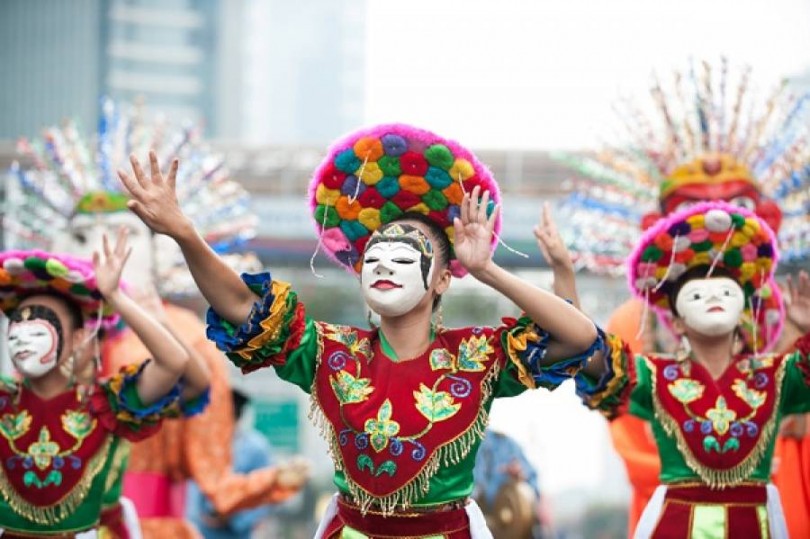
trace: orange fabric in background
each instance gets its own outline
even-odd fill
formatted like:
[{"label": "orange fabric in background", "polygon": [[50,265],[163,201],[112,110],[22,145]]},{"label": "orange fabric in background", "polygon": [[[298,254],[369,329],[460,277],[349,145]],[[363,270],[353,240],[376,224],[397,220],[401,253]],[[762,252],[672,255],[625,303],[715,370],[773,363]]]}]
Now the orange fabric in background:
[{"label": "orange fabric in background", "polygon": [[[174,486],[184,488],[186,480],[193,479],[221,515],[227,515],[237,510],[262,504],[280,502],[292,496],[296,492],[275,487],[276,470],[271,468],[258,470],[246,475],[236,475],[232,471],[231,442],[235,425],[226,359],[206,337],[204,324],[192,311],[165,303],[166,316],[175,333],[188,338],[186,344],[200,354],[211,372],[210,404],[203,413],[188,419],[166,420],[158,434],[132,446],[127,472],[145,472],[152,474],[162,474],[169,478]],[[168,537],[189,538],[200,537],[195,528],[183,518],[184,507],[165,507],[165,514],[140,519],[145,539],[162,539]],[[149,355],[145,347],[131,331],[125,330],[124,335],[105,341],[102,354],[105,373],[115,371],[121,366],[145,359]],[[126,484],[129,489],[137,480],[137,473]]]},{"label": "orange fabric in background", "polygon": [[[632,537],[637,523],[654,490],[659,483],[660,463],[656,445],[646,422],[634,416],[626,415],[611,422],[609,428],[614,447],[624,462],[632,490],[632,495],[628,518],[628,536]],[[773,480],[779,491],[787,523],[789,536],[793,538],[810,538],[810,436],[806,435],[803,439],[778,437],[773,459],[777,464]],[[637,336],[643,310],[642,302],[637,299],[631,299],[620,306],[613,314],[606,327],[607,331],[621,336],[634,352],[640,352],[645,348],[643,340]]]}]

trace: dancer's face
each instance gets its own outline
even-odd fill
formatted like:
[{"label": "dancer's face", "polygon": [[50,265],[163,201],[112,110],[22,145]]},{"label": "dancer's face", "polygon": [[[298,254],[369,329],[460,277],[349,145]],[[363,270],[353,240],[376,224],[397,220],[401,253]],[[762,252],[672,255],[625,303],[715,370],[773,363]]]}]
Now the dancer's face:
[{"label": "dancer's face", "polygon": [[364,298],[372,310],[381,316],[394,317],[408,313],[421,302],[431,287],[436,261],[430,239],[416,227],[405,223],[395,223],[381,228],[373,237],[365,251],[361,277],[361,281]]},{"label": "dancer's face", "polygon": [[57,330],[52,323],[43,319],[34,319],[11,323],[8,330],[8,344],[9,354],[16,369],[26,377],[37,378],[47,373],[57,365],[58,357],[57,351],[59,342]]},{"label": "dancer's face", "polygon": [[680,318],[687,327],[705,336],[719,336],[732,333],[737,326],[744,308],[744,293],[741,287],[733,280],[726,277],[695,279],[688,282],[679,291],[676,301],[676,307]]}]

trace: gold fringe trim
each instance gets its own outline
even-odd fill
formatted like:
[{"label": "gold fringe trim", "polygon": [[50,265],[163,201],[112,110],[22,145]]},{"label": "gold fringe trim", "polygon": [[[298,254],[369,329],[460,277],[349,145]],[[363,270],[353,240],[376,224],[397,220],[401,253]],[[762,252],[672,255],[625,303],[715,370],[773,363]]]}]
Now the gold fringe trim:
[{"label": "gold fringe trim", "polygon": [[81,478],[73,488],[60,500],[49,506],[34,505],[19,494],[9,481],[2,467],[0,465],[0,494],[14,512],[28,520],[37,524],[50,526],[55,525],[74,513],[83,502],[92,485],[93,480],[103,468],[106,461],[113,438],[111,435],[107,435],[103,445],[90,460]]},{"label": "gold fringe trim", "polygon": [[781,391],[785,368],[787,362],[783,361],[775,373],[775,387],[773,413],[761,430],[759,438],[747,457],[739,464],[732,468],[725,470],[720,470],[706,466],[697,459],[683,436],[678,421],[666,411],[658,398],[656,368],[653,362],[645,357],[645,361],[652,372],[652,397],[655,416],[661,423],[666,433],[671,437],[675,437],[677,446],[687,465],[711,488],[722,488],[739,485],[748,480],[750,475],[754,471],[769,448],[769,442],[776,431],[778,411],[781,398]]},{"label": "gold fringe trim", "polygon": [[[481,382],[481,404],[477,415],[470,427],[438,448],[418,473],[404,485],[390,494],[380,497],[368,492],[346,475],[345,476],[353,501],[364,515],[373,507],[378,508],[384,516],[393,514],[396,509],[407,510],[418,498],[427,495],[430,485],[430,481],[440,467],[456,465],[467,457],[474,444],[482,440],[489,420],[489,413],[484,405],[492,395],[493,385],[500,372],[500,365],[496,362]],[[314,379],[310,394],[310,408],[308,416],[327,443],[328,451],[337,471],[345,472],[345,467],[332,424],[328,421],[318,401],[316,382]],[[323,348],[322,335],[318,324],[317,338],[318,342],[318,350],[315,367],[316,373],[320,365]]]}]

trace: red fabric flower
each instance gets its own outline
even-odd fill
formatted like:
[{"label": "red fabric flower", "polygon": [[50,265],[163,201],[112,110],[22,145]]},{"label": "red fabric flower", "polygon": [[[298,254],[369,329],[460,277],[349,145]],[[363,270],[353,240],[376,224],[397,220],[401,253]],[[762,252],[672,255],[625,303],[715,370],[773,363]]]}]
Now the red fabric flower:
[{"label": "red fabric flower", "polygon": [[340,189],[345,181],[347,174],[341,171],[334,166],[334,164],[330,163],[323,172],[321,178],[324,186],[330,189]]},{"label": "red fabric flower", "polygon": [[428,215],[432,220],[439,224],[442,229],[446,228],[452,224],[450,221],[446,212],[435,211],[431,211]]},{"label": "red fabric flower", "polygon": [[415,176],[423,176],[428,172],[429,165],[423,155],[410,151],[404,153],[400,158],[400,165],[402,173],[403,174]]},{"label": "red fabric flower", "polygon": [[137,442],[151,436],[159,430],[162,422],[143,422],[136,425],[125,422],[118,419],[115,411],[110,405],[107,392],[97,386],[90,396],[89,401],[89,408],[102,427],[113,434],[126,439],[132,442]]},{"label": "red fabric flower", "polygon": [[371,236],[372,235],[367,235],[359,238],[355,240],[354,245],[358,253],[364,253],[365,247]]},{"label": "red fabric flower", "polygon": [[360,204],[365,208],[371,208],[380,209],[387,200],[373,187],[368,187],[357,199]]},{"label": "red fabric flower", "polygon": [[403,190],[401,190],[391,199],[401,210],[405,211],[421,202],[421,198],[414,194]]}]

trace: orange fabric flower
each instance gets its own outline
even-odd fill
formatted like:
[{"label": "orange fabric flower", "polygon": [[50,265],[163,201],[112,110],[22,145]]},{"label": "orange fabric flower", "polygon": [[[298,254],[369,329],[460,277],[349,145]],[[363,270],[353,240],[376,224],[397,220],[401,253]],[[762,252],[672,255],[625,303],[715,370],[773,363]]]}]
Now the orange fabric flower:
[{"label": "orange fabric flower", "polygon": [[365,137],[357,140],[353,147],[354,152],[360,160],[377,161],[384,153],[382,142],[377,138]]},{"label": "orange fabric flower", "polygon": [[356,220],[360,212],[364,207],[356,200],[350,202],[348,196],[342,196],[338,199],[335,207],[338,214],[343,220]]},{"label": "orange fabric flower", "polygon": [[458,183],[456,182],[447,187],[442,192],[445,196],[450,204],[455,204],[457,205],[461,203],[463,198],[464,193]]},{"label": "orange fabric flower", "polygon": [[420,196],[430,191],[431,187],[423,177],[407,175],[402,175],[399,179],[400,186],[405,190]]}]

